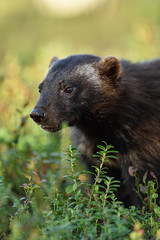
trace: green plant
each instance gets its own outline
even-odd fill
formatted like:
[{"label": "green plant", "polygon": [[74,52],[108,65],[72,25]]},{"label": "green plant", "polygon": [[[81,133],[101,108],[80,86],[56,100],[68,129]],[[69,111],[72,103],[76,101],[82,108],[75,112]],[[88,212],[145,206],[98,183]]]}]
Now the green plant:
[{"label": "green plant", "polygon": [[[51,239],[68,239],[75,240],[80,239],[93,240],[91,239],[110,240],[142,240],[159,239],[159,228],[160,230],[159,214],[160,208],[155,200],[157,195],[156,191],[158,186],[156,178],[147,183],[145,174],[143,181],[143,185],[146,189],[146,194],[150,197],[146,205],[143,205],[142,209],[138,209],[133,206],[128,209],[124,207],[122,203],[118,201],[115,196],[115,192],[119,186],[119,182],[107,176],[107,170],[104,166],[105,161],[116,157],[116,152],[111,145],[104,144],[98,146],[99,150],[95,156],[99,161],[99,167],[95,167],[93,184],[88,183],[88,181],[81,181],[86,178],[87,171],[77,171],[79,162],[77,150],[69,145],[66,155],[62,155],[62,162],[67,160],[65,181],[59,182],[59,168],[57,173],[51,175],[48,166],[45,174],[38,173],[37,170],[29,172],[25,169],[21,173],[23,176],[23,184],[20,189],[24,189],[24,194],[17,196],[12,191],[12,185],[8,185],[2,175],[0,179],[0,213],[2,217],[0,219],[0,235],[2,239],[10,239],[14,240],[29,239],[42,239],[46,240]],[[54,161],[50,159],[52,154],[44,154],[40,156],[45,157],[44,164],[48,164]],[[143,186],[138,183],[140,189]]]},{"label": "green plant", "polygon": [[[153,172],[147,173],[149,172],[146,172],[143,177],[143,182],[139,184],[139,180],[135,172],[136,188],[136,190],[135,190],[139,196],[143,204],[142,210],[143,219],[141,223],[142,228],[145,229],[145,234],[146,238],[152,237],[154,236],[155,238],[158,231],[160,228],[160,217],[159,219],[160,213],[160,207],[157,202],[158,195],[157,192],[159,186],[157,178]],[[148,177],[151,178],[153,179],[148,181]],[[146,196],[143,199],[142,194]]]}]

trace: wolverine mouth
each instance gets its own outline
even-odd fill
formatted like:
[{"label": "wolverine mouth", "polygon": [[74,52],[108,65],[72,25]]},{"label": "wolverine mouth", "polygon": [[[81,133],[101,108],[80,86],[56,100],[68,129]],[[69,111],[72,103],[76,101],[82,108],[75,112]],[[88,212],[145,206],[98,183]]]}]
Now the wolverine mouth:
[{"label": "wolverine mouth", "polygon": [[59,129],[52,126],[46,125],[41,125],[41,128],[46,131],[51,132],[55,132],[59,130]]}]

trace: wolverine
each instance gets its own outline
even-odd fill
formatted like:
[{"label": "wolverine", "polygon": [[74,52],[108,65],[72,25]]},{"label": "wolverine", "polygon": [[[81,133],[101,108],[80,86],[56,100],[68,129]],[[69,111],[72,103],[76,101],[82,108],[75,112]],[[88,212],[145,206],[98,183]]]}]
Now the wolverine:
[{"label": "wolverine", "polygon": [[30,115],[33,120],[45,130],[49,132],[55,132],[60,130],[63,122],[67,123],[71,130],[72,139],[88,169],[93,170],[93,166],[98,166],[99,162],[93,155],[97,152],[97,145],[104,141],[108,144],[113,145],[118,152],[117,159],[113,159],[106,163],[107,170],[107,174],[120,181],[120,187],[116,194],[117,198],[124,203],[127,207],[133,205],[140,206],[140,199],[135,191],[135,179],[129,171],[130,167],[134,168],[141,184],[144,175],[147,171],[148,180],[152,179],[153,172],[160,183],[160,59],[135,63],[125,60],[121,60],[114,56],[100,57],[92,55],[81,55],[73,55],[60,60],[56,57],[52,58],[47,75],[44,80],[40,83],[39,88],[40,95],[37,103]]}]

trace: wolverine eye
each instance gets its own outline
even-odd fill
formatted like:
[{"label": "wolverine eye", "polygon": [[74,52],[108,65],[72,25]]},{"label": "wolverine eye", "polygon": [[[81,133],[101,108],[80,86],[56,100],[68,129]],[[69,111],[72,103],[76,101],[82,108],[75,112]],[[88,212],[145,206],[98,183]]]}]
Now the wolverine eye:
[{"label": "wolverine eye", "polygon": [[66,93],[72,93],[73,92],[73,88],[72,87],[68,87],[63,91]]}]

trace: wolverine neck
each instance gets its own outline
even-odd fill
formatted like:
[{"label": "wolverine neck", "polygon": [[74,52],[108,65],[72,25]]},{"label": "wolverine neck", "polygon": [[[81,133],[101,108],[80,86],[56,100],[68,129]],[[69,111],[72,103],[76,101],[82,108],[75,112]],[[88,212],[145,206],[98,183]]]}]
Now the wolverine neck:
[{"label": "wolverine neck", "polygon": [[104,141],[108,144],[110,144],[114,146],[116,150],[120,151],[122,153],[127,153],[128,149],[128,143],[127,134],[123,133],[124,132],[120,130],[120,126],[115,124],[111,124],[111,122],[109,122],[105,121],[105,123],[94,121],[92,118],[92,121],[84,122],[83,120],[83,123],[79,123],[76,127],[82,131],[86,138],[91,139],[97,139],[98,144],[101,144],[103,140]]}]

